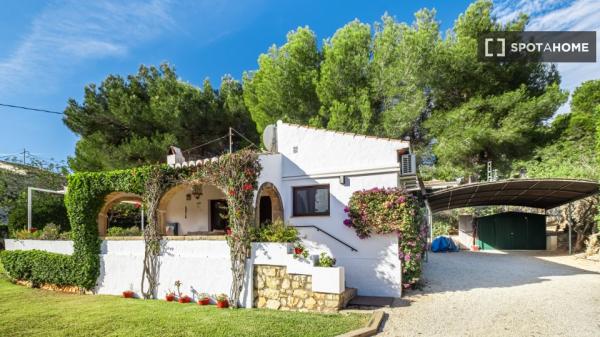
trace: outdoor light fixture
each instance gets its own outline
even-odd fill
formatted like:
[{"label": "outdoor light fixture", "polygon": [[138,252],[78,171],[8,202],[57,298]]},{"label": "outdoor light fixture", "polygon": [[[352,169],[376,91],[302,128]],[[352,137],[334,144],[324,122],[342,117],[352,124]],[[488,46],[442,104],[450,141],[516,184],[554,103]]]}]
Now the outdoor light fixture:
[{"label": "outdoor light fixture", "polygon": [[193,185],[192,188],[192,195],[198,200],[203,194],[203,192],[202,185]]},{"label": "outdoor light fixture", "polygon": [[339,182],[341,185],[345,185],[346,183],[346,176],[342,175],[340,175],[339,178]]}]

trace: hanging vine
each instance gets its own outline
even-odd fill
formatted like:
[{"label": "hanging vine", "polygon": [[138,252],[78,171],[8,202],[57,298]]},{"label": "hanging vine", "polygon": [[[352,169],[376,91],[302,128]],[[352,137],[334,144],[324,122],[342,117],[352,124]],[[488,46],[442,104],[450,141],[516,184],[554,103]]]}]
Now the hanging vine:
[{"label": "hanging vine", "polygon": [[[164,193],[171,184],[172,178],[168,175],[159,167],[153,167],[148,174],[145,185],[144,200],[147,223],[143,231],[145,245],[141,289],[142,294],[145,299],[157,297],[158,282],[160,263],[159,259],[162,249],[162,235],[157,212],[160,200]],[[148,286],[145,291],[146,282]]]}]

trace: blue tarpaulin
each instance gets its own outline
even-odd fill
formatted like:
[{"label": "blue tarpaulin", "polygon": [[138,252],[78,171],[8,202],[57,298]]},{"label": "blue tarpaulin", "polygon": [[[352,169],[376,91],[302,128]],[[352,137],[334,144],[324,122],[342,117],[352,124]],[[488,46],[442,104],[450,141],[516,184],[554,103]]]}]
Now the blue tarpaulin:
[{"label": "blue tarpaulin", "polygon": [[458,248],[453,241],[449,237],[443,236],[437,236],[433,241],[431,246],[431,250],[434,252],[456,252],[459,250]]}]

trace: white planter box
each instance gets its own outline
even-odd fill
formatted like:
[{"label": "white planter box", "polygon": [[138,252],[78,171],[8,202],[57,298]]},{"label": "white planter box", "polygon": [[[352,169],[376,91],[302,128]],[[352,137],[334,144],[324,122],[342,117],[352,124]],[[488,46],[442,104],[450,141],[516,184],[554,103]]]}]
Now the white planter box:
[{"label": "white planter box", "polygon": [[338,294],[342,293],[345,289],[345,278],[344,267],[312,267],[312,289],[314,292],[333,293]]}]

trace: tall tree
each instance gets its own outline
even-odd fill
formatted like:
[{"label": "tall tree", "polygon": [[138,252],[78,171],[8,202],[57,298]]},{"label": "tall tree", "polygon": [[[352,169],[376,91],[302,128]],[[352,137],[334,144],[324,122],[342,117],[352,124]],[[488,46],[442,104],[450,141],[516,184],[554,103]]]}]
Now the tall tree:
[{"label": "tall tree", "polygon": [[422,138],[420,123],[429,114],[430,102],[428,92],[431,82],[435,80],[435,74],[433,73],[434,57],[441,42],[441,37],[439,33],[439,24],[435,19],[435,11],[421,10],[415,14],[415,22],[411,25],[397,22],[394,18],[386,14],[382,17],[382,24],[375,24],[375,34],[373,44],[373,55],[371,63],[371,83],[373,99],[375,103],[375,107],[382,116],[381,125],[381,132],[389,137],[399,138],[408,134],[414,139]]},{"label": "tall tree", "polygon": [[[175,145],[185,149],[202,144],[226,134],[230,125],[254,141],[257,137],[255,128],[246,109],[239,103],[242,99],[241,84],[226,76],[221,87],[226,91],[223,98],[206,80],[202,89],[179,80],[173,68],[163,63],[159,68],[141,66],[137,74],[128,76],[127,79],[114,75],[109,75],[98,88],[94,83],[85,88],[84,102],[80,104],[71,98],[65,111],[64,122],[72,131],[81,136],[76,146],[75,157],[69,158],[69,166],[76,171],[92,171],[130,167],[148,163],[160,162],[164,160],[168,146]],[[198,154],[216,154],[225,149],[225,144],[217,142],[200,148]]]},{"label": "tall tree", "polygon": [[321,66],[321,71],[317,88],[317,92],[322,105],[319,112],[321,119],[320,123],[330,129],[351,132],[369,133],[374,131],[377,121],[372,105],[370,86],[371,33],[369,25],[354,20],[338,30],[330,40],[325,42],[323,49],[324,60]]},{"label": "tall tree", "polygon": [[555,68],[539,62],[478,62],[477,57],[477,38],[483,33],[494,31],[522,31],[527,23],[527,17],[523,15],[512,21],[502,24],[493,15],[493,2],[481,0],[472,4],[458,19],[434,57],[435,61],[434,69],[436,76],[430,83],[433,106],[431,117],[425,124],[428,129],[433,152],[437,159],[434,176],[450,179],[466,176],[481,175],[486,162],[491,159],[502,175],[509,174],[511,161],[528,156],[542,140],[548,129],[544,122],[553,116],[562,103],[566,101],[566,94],[558,89],[559,76]]},{"label": "tall tree", "polygon": [[307,27],[299,27],[298,29],[287,34],[287,41],[281,48],[273,45],[266,54],[261,54],[258,60],[259,70],[244,73],[244,100],[260,133],[268,125],[279,119],[294,123],[308,124],[311,118],[317,115],[320,104],[316,93],[315,86],[318,77],[320,58],[315,34]]},{"label": "tall tree", "polygon": [[537,147],[531,157],[513,163],[513,171],[517,172],[523,168],[527,170],[527,175],[531,177],[540,178],[558,177],[588,179],[600,179],[600,171],[597,159],[598,155],[597,148],[600,143],[598,129],[600,121],[600,80],[585,81],[574,91],[571,102],[571,108],[569,113],[557,116],[552,123],[545,142]]}]

